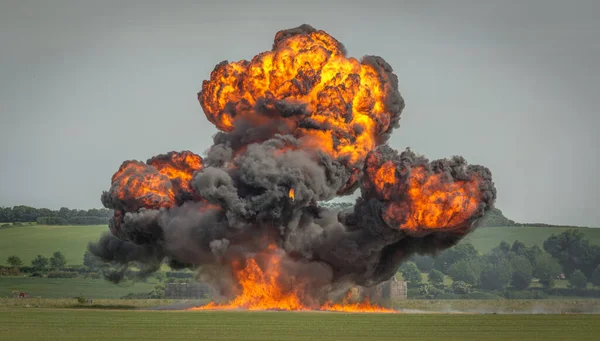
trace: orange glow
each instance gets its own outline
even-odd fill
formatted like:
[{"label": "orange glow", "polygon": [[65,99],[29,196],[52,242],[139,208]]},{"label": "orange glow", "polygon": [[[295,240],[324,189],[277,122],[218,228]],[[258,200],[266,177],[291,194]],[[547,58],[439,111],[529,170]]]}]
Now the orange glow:
[{"label": "orange glow", "polygon": [[315,310],[304,304],[302,300],[304,288],[296,283],[288,276],[282,272],[281,262],[284,257],[277,252],[277,248],[272,244],[266,252],[260,255],[267,257],[267,262],[262,268],[254,258],[247,259],[243,267],[239,262],[234,262],[233,266],[234,276],[241,288],[240,294],[227,303],[221,304],[212,302],[204,306],[194,307],[188,310],[235,310],[239,309],[252,311],[261,310],[304,311],[311,310],[354,312],[381,312],[390,313],[395,311],[370,304],[368,300],[361,303],[348,303],[346,298],[341,304],[335,304],[331,302],[327,302]]},{"label": "orange glow", "polygon": [[295,198],[295,192],[293,188],[292,187],[289,191],[288,196],[291,200],[294,200]]},{"label": "orange glow", "polygon": [[469,181],[448,181],[443,173],[428,174],[427,169],[421,168],[412,168],[409,180],[408,194],[409,198],[407,202],[393,203],[389,206],[386,212],[387,217],[397,221],[403,221],[399,228],[412,230],[425,229],[448,228],[457,226],[463,223],[473,216],[477,209],[480,200],[478,188],[480,180],[476,175]]},{"label": "orange glow", "polygon": [[159,173],[167,176],[173,182],[175,193],[180,189],[190,191],[190,182],[192,179],[194,172],[202,169],[203,165],[201,157],[189,151],[184,151],[182,152],[172,152],[168,154],[158,156],[149,160],[148,164],[155,167]]},{"label": "orange glow", "polygon": [[[393,114],[386,107],[390,85],[387,74],[373,66],[345,56],[340,43],[322,30],[284,37],[282,33],[278,33],[273,50],[261,53],[251,60],[220,64],[216,66],[209,80],[204,82],[198,98],[208,119],[222,131],[231,131],[239,119],[258,125],[268,122],[269,118],[256,112],[255,107],[260,99],[262,106],[275,110],[277,101],[283,101],[299,108],[296,115],[277,118],[286,121],[287,133],[299,138],[302,148],[316,148],[336,158],[347,158],[350,167],[359,167],[367,153],[377,145],[376,137],[389,129]],[[309,122],[310,128],[303,126],[299,122]]]},{"label": "orange glow", "polygon": [[166,176],[157,172],[156,169],[143,163],[135,161],[128,161],[123,163],[117,172],[112,176],[112,186],[117,190],[112,192],[118,200],[125,202],[132,203],[137,208],[142,207],[151,208],[172,207],[174,204],[174,195],[170,179]]}]

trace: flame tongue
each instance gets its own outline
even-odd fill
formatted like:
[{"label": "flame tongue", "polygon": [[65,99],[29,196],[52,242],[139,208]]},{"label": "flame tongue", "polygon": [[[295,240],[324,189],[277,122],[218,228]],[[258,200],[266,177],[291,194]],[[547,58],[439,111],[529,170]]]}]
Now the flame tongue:
[{"label": "flame tongue", "polygon": [[267,138],[276,133],[286,133],[299,138],[303,147],[320,150],[339,160],[346,160],[348,167],[352,169],[360,166],[366,154],[382,141],[397,123],[404,104],[397,91],[397,77],[391,73],[391,67],[380,58],[368,57],[361,61],[347,57],[342,44],[326,33],[305,25],[293,30],[281,31],[276,35],[273,50],[258,55],[250,61],[218,64],[211,74],[210,80],[204,82],[198,97],[208,119],[223,131],[232,131],[238,121],[255,126],[265,125],[275,117],[285,124],[279,124]]},{"label": "flame tongue", "polygon": [[263,267],[259,266],[255,258],[250,258],[246,260],[245,266],[241,267],[239,262],[233,262],[233,274],[241,288],[241,293],[228,303],[220,304],[212,302],[203,306],[190,308],[190,310],[232,310],[236,309],[253,310],[273,310],[296,311],[317,310],[347,312],[394,312],[396,311],[371,304],[367,298],[364,302],[356,303],[349,303],[347,297],[341,304],[328,301],[316,309],[309,307],[302,303],[303,286],[298,283],[289,283],[289,277],[283,271],[281,264],[284,254],[273,245],[264,253],[260,256],[267,256],[267,262]]},{"label": "flame tongue", "polygon": [[[102,194],[103,205],[116,211],[110,223],[111,234],[90,247],[90,251],[107,262],[117,263],[125,269],[132,264],[148,265],[147,269],[157,269],[165,260],[174,268],[185,267],[205,272],[203,279],[227,293],[239,294],[225,304],[212,303],[199,309],[300,310],[315,309],[339,311],[387,311],[366,301],[325,302],[332,290],[348,283],[364,286],[373,285],[389,279],[403,261],[415,253],[430,254],[452,246],[471,230],[475,221],[493,205],[496,194],[489,170],[485,167],[469,165],[461,158],[431,161],[408,150],[399,154],[385,144],[392,131],[397,126],[405,103],[398,91],[398,80],[387,63],[381,57],[367,56],[359,60],[348,57],[342,44],[325,32],[305,25],[278,32],[271,50],[259,54],[249,61],[219,63],[202,86],[198,99],[208,119],[219,129],[205,159],[189,151],[173,152],[151,158],[145,163],[126,160],[112,177],[110,189]],[[353,193],[359,187],[361,192],[352,211],[340,212],[319,206],[318,202]],[[265,239],[278,246],[265,247]]]}]

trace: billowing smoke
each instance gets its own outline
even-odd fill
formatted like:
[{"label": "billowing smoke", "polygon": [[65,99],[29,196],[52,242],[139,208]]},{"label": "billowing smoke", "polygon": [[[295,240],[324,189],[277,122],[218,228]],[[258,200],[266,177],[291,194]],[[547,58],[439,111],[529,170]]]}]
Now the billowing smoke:
[{"label": "billowing smoke", "polygon": [[[441,251],[455,244],[475,227],[478,218],[493,205],[496,195],[490,172],[486,167],[469,165],[462,157],[432,161],[409,150],[399,153],[385,145],[392,131],[398,124],[405,103],[398,90],[398,80],[391,67],[381,57],[367,56],[359,60],[347,57],[343,45],[325,32],[303,25],[276,33],[273,49],[257,55],[250,61],[218,63],[197,97],[207,117],[219,130],[204,159],[188,151],[160,155],[145,162],[126,161],[113,177],[110,189],[101,195],[104,206],[115,210],[109,234],[90,246],[91,253],[121,269],[110,276],[115,282],[128,266],[140,267],[147,273],[156,270],[163,261],[175,268],[189,268],[197,271],[199,279],[210,282],[224,294],[232,297],[247,289],[248,271],[263,273],[263,285],[277,286],[276,299],[298,301],[303,305],[316,304],[338,289],[355,284],[369,286],[391,278],[401,262],[416,253],[427,254]],[[351,212],[335,212],[319,206],[319,202],[354,193],[359,188],[361,194]]]}]

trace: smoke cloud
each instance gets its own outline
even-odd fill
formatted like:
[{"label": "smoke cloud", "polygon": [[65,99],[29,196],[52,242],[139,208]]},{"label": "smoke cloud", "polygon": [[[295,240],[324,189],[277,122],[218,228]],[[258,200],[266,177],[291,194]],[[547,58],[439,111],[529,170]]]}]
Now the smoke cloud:
[{"label": "smoke cloud", "polygon": [[[398,79],[389,64],[380,57],[366,56],[359,60],[347,56],[343,45],[327,33],[304,25],[276,33],[272,50],[257,55],[251,61],[221,62],[203,83],[198,98],[208,120],[220,130],[204,159],[188,151],[160,155],[145,162],[126,161],[113,176],[110,189],[102,194],[103,205],[116,211],[110,223],[110,233],[89,246],[90,251],[102,260],[125,269],[130,266],[142,266],[143,274],[156,270],[163,261],[175,268],[189,268],[197,271],[199,279],[209,282],[227,296],[237,296],[244,284],[239,274],[254,267],[277,274],[276,280],[282,294],[295,293],[303,304],[316,304],[349,285],[374,285],[390,278],[402,262],[415,253],[432,254],[453,246],[476,227],[477,219],[493,206],[496,194],[490,171],[482,166],[469,165],[462,157],[431,161],[409,150],[399,153],[385,144],[398,125],[405,103],[398,90]],[[354,193],[358,189],[361,194],[351,212],[336,212],[320,206],[319,202]],[[119,281],[119,272],[110,279]]]}]

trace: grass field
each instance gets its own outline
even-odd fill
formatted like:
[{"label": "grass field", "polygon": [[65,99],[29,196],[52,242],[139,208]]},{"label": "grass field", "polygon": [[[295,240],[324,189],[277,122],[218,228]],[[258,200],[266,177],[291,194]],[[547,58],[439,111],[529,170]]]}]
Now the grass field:
[{"label": "grass field", "polygon": [[102,233],[108,231],[107,225],[83,226],[44,226],[32,225],[30,226],[22,226],[0,229],[0,264],[5,265],[6,259],[12,255],[17,255],[23,260],[24,264],[29,265],[32,260],[39,254],[50,258],[55,251],[61,251],[65,256],[68,264],[75,265],[83,263],[83,255],[87,247],[88,242],[97,240]]},{"label": "grass field", "polygon": [[[12,255],[18,255],[27,265],[39,254],[49,257],[56,251],[60,251],[65,255],[68,264],[74,265],[82,264],[84,253],[89,242],[97,240],[101,234],[108,231],[107,226],[100,225],[92,226],[41,226],[34,225],[0,229],[0,264],[4,264],[7,258]],[[487,252],[504,240],[510,243],[517,239],[529,244],[542,245],[543,241],[553,234],[560,233],[566,228],[506,227],[480,228],[465,238],[464,242],[472,242],[480,252]],[[596,244],[600,245],[600,228],[583,228],[582,231]]]},{"label": "grass field", "polygon": [[596,340],[600,330],[600,319],[595,315],[523,315],[399,314],[359,314],[295,312],[291,313],[271,312],[214,312],[112,311],[65,309],[14,309],[0,308],[0,335],[7,340],[110,340],[119,339],[162,340],[322,340],[466,340]]},{"label": "grass field", "polygon": [[[545,240],[553,234],[559,234],[569,229],[568,228],[554,227],[488,227],[484,228],[479,228],[465,238],[462,242],[471,242],[480,252],[485,253],[498,245],[502,241],[506,241],[512,244],[515,240],[519,240],[528,245],[538,244],[541,248]],[[600,245],[600,228],[581,228],[580,230],[589,238],[592,243]]]},{"label": "grass field", "polygon": [[0,277],[0,297],[11,297],[13,289],[24,292],[31,296],[40,296],[46,298],[57,298],[81,296],[88,298],[119,298],[131,293],[138,293],[149,292],[157,284],[149,279],[147,283],[139,282],[132,285],[115,285],[103,279],[87,279],[83,278],[65,279],[35,278],[37,277]]}]

